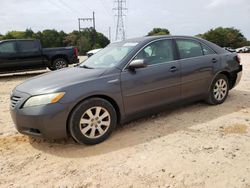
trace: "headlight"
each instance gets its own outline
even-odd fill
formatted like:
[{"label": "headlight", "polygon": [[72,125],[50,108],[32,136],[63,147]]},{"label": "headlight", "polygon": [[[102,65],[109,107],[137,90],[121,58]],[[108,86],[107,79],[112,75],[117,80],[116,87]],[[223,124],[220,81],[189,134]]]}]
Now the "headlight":
[{"label": "headlight", "polygon": [[42,95],[34,96],[28,99],[25,103],[23,107],[28,107],[40,105],[50,104],[58,102],[64,95],[66,93],[62,92],[59,92],[61,93],[56,93],[46,94]]}]

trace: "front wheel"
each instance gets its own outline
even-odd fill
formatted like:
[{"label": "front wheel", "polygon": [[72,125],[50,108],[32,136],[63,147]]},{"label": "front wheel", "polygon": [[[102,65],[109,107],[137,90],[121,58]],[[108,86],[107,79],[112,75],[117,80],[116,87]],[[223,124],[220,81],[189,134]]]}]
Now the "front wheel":
[{"label": "front wheel", "polygon": [[228,95],[229,89],[229,83],[228,79],[225,75],[221,74],[219,74],[214,80],[212,83],[208,96],[207,101],[210,104],[216,105],[217,104],[222,104],[226,99]]},{"label": "front wheel", "polygon": [[70,133],[74,140],[81,144],[97,144],[107,139],[115,128],[117,121],[117,117],[116,112],[112,105],[107,101],[103,99],[99,98],[91,98],[79,104],[73,111],[70,117],[69,125],[69,129]]}]

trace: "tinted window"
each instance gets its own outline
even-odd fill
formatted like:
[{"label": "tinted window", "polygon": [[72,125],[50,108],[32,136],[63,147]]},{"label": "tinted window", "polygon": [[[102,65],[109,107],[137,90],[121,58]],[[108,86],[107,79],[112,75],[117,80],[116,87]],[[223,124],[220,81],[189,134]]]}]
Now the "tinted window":
[{"label": "tinted window", "polygon": [[15,47],[15,42],[13,41],[11,42],[5,42],[1,44],[0,45],[0,53],[15,53],[16,52]]},{"label": "tinted window", "polygon": [[202,44],[202,47],[204,55],[216,54],[215,53],[212,49],[211,49],[205,45]]},{"label": "tinted window", "polygon": [[172,44],[172,40],[161,40],[152,43],[147,46],[142,50],[139,52],[135,58],[136,59],[142,59],[146,60],[147,64],[151,65],[165,62],[173,61],[174,59]]},{"label": "tinted window", "polygon": [[189,40],[180,39],[176,40],[180,55],[181,60],[182,59],[186,58],[190,58],[194,57],[203,56],[203,54],[201,46],[199,42],[194,41],[190,40]]},{"label": "tinted window", "polygon": [[18,43],[20,52],[35,52],[39,51],[39,47],[36,42],[37,41],[19,41]]}]

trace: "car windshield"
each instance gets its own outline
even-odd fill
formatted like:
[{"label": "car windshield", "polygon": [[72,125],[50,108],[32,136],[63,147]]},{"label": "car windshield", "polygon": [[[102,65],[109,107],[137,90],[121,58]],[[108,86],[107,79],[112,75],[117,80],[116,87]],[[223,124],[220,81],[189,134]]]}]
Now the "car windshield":
[{"label": "car windshield", "polygon": [[120,62],[138,43],[132,42],[121,42],[117,43],[111,44],[97,53],[86,60],[80,64],[80,67],[89,68],[110,68],[115,66],[119,64]]}]

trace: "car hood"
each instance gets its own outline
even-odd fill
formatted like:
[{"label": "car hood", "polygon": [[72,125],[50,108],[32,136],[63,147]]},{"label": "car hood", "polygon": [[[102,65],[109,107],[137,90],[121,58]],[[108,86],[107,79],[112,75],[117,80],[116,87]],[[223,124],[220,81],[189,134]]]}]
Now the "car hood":
[{"label": "car hood", "polygon": [[88,81],[88,80],[92,80],[96,78],[98,78],[106,71],[103,69],[90,69],[75,67],[71,67],[73,68],[67,68],[53,72],[47,73],[30,79],[17,86],[15,89],[21,92],[23,92],[31,95],[35,95],[47,93],[51,93],[57,91],[61,91],[67,86],[76,84]]}]

